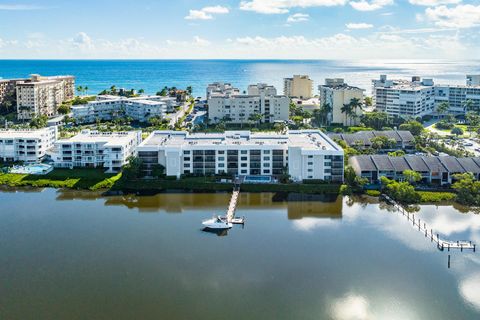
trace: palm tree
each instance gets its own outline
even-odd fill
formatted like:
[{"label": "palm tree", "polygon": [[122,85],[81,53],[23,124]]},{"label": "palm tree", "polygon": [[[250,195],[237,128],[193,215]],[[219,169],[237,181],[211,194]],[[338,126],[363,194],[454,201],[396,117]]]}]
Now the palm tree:
[{"label": "palm tree", "polygon": [[[474,102],[470,99],[468,99],[468,100],[464,102],[464,110],[467,111],[474,111],[475,107],[475,106]],[[475,110],[475,111],[479,111],[477,110]]]},{"label": "palm tree", "polygon": [[145,93],[145,90],[143,89],[139,89],[138,92],[141,96],[142,95]]},{"label": "palm tree", "polygon": [[341,113],[345,114],[345,123],[347,123],[352,113],[352,107],[351,103],[347,103],[349,104],[344,104],[341,108]]},{"label": "palm tree", "polygon": [[88,86],[85,86],[83,89],[86,95],[88,95],[88,90],[89,90]]},{"label": "palm tree", "polygon": [[447,102],[441,102],[437,107],[437,113],[440,117],[440,114],[444,115],[448,112],[449,108],[449,103]]},{"label": "palm tree", "polygon": [[278,122],[274,124],[274,128],[276,133],[280,134],[284,134],[288,129],[288,127],[286,123],[284,122]]},{"label": "palm tree", "polygon": [[84,89],[83,90],[83,86],[77,86],[76,91],[77,89],[77,91],[81,96],[81,92],[82,93]]},{"label": "palm tree", "polygon": [[325,126],[329,124],[329,117],[328,117],[331,112],[332,112],[332,108],[330,104],[328,103],[324,104],[323,104],[320,109],[320,113],[322,118],[322,122]]}]

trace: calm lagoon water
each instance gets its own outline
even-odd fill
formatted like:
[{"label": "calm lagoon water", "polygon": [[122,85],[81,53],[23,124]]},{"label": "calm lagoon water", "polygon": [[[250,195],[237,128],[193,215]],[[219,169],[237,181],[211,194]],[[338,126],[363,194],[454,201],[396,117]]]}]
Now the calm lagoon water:
[{"label": "calm lagoon water", "polygon": [[0,78],[11,78],[26,77],[34,72],[46,75],[71,74],[77,77],[77,84],[90,87],[89,93],[98,93],[114,84],[120,87],[142,89],[153,94],[165,86],[175,86],[182,88],[191,85],[196,96],[204,96],[207,84],[216,81],[231,82],[244,91],[250,83],[265,82],[275,85],[281,93],[283,89],[283,78],[290,77],[294,74],[309,74],[314,81],[315,89],[319,84],[323,84],[325,78],[340,77],[345,78],[348,83],[366,89],[368,93],[371,89],[371,79],[377,79],[382,73],[393,77],[409,78],[413,75],[433,77],[437,83],[465,84],[465,74],[480,74],[480,61],[414,60],[0,60]]},{"label": "calm lagoon water", "polygon": [[[478,252],[441,252],[398,213],[383,205],[365,200],[286,197],[275,194],[241,194],[237,215],[248,218],[245,227],[236,226],[223,236],[201,231],[200,221],[225,210],[229,199],[229,194],[161,194],[153,196],[126,196],[104,197],[97,193],[45,190],[0,191],[0,319],[480,319],[480,260]],[[449,206],[422,206],[418,216],[445,237],[453,240],[468,239],[480,244],[480,215]],[[448,253],[452,256],[451,269],[447,265]]]}]

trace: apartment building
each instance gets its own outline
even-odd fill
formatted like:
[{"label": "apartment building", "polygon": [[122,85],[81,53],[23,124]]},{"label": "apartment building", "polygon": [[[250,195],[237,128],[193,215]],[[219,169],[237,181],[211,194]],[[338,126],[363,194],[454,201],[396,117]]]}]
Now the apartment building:
[{"label": "apartment building", "polygon": [[55,143],[54,158],[54,166],[61,168],[72,168],[76,167],[97,168],[105,168],[107,172],[119,172],[127,162],[128,157],[137,155],[137,147],[142,141],[141,131],[119,132],[102,132],[86,130],[69,139],[59,140]]},{"label": "apartment building", "polygon": [[143,161],[145,173],[149,176],[154,166],[159,165],[165,167],[166,175],[179,177],[183,174],[208,175],[219,174],[228,174],[242,176],[278,176],[283,174],[286,169],[293,180],[297,181],[310,180],[321,180],[337,182],[343,182],[344,162],[344,151],[320,130],[303,130],[301,131],[290,131],[286,134],[264,133],[253,133],[249,131],[227,131],[223,133],[194,133],[171,131],[154,131],[138,148],[138,156]]},{"label": "apartment building", "polygon": [[362,155],[349,157],[349,163],[353,168],[357,175],[368,179],[370,183],[379,183],[381,177],[384,176],[390,179],[400,181],[404,180],[403,172],[406,170],[412,170],[421,174],[422,178],[422,182],[435,185],[445,185],[454,183],[454,174],[472,173],[477,180],[480,179],[480,158],[458,158],[450,156],[442,156],[438,157],[430,156],[421,156],[411,155],[400,157],[392,157],[385,155]]},{"label": "apartment building", "polygon": [[274,87],[262,84],[248,86],[251,93],[260,93],[257,95],[222,93],[211,93],[208,100],[208,114],[209,120],[213,123],[217,123],[223,120],[232,123],[251,123],[252,115],[262,115],[258,122],[267,123],[272,123],[276,121],[287,121],[289,118],[289,109],[290,99],[286,96],[270,95],[277,91]]},{"label": "apartment building", "polygon": [[98,120],[103,121],[110,121],[118,117],[131,117],[134,121],[147,122],[150,118],[157,117],[165,117],[166,113],[174,110],[178,103],[175,98],[156,96],[150,96],[131,98],[127,98],[116,96],[98,96],[96,100],[90,102],[85,105],[75,106],[72,107],[72,117],[79,123],[93,123]]},{"label": "apartment building", "polygon": [[44,115],[50,117],[57,115],[57,109],[64,101],[73,99],[75,91],[75,78],[72,76],[65,76],[43,77],[39,75],[32,75],[30,79],[23,79],[16,82],[17,116],[18,120],[29,120],[37,116]]},{"label": "apartment building", "polygon": [[249,95],[259,95],[263,94],[267,96],[276,96],[277,94],[277,90],[274,86],[263,83],[257,83],[259,84],[250,85],[248,86],[247,93]]},{"label": "apartment building", "polygon": [[452,114],[458,114],[460,115],[465,114],[466,110],[467,102],[471,100],[472,106],[475,110],[480,110],[480,75],[467,75],[466,80],[466,85],[435,85],[435,103],[437,107],[442,103],[448,103],[449,107],[449,112]]},{"label": "apartment building", "polygon": [[391,116],[407,118],[415,118],[424,116],[432,113],[435,109],[435,93],[434,84],[432,79],[422,79],[413,76],[411,81],[403,80],[388,80],[386,75],[381,75],[380,79],[372,81],[373,87],[372,91],[373,97],[373,103],[378,111],[385,112]]},{"label": "apartment building", "polygon": [[57,127],[50,127],[36,130],[18,129],[0,130],[0,161],[5,162],[14,162],[19,161],[32,163],[41,161],[46,155],[48,150],[53,147],[58,135]]},{"label": "apartment building", "polygon": [[363,114],[362,108],[358,108],[353,111],[354,116],[342,112],[342,107],[347,104],[351,103],[352,99],[358,99],[363,105],[363,100],[364,90],[357,87],[349,86],[342,78],[337,78],[333,79],[325,79],[325,84],[318,87],[319,93],[319,100],[320,106],[327,104],[331,107],[332,110],[329,115],[328,119],[329,123],[340,124],[345,126],[358,124],[361,115]]},{"label": "apartment building", "polygon": [[15,88],[17,80],[11,79],[0,79],[0,106],[4,104],[8,101],[12,102],[16,101],[16,88]]},{"label": "apartment building", "polygon": [[219,82],[215,82],[213,83],[208,85],[206,89],[206,97],[207,101],[209,99],[211,95],[236,95],[240,94],[240,90],[239,89],[232,86],[232,84],[228,83]]},{"label": "apartment building", "polygon": [[291,98],[308,99],[313,98],[313,80],[310,79],[308,75],[295,75],[291,78],[284,78],[284,95]]}]

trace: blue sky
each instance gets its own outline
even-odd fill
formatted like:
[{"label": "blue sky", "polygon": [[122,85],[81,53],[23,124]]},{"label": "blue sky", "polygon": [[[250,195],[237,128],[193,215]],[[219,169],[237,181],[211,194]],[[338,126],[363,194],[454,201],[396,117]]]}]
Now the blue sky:
[{"label": "blue sky", "polygon": [[164,1],[140,0],[133,1],[105,0],[85,0],[80,2],[52,0],[0,0],[0,58],[222,58],[351,59],[386,58],[403,59],[429,58],[470,59],[480,57],[480,0],[237,0],[186,0]]}]

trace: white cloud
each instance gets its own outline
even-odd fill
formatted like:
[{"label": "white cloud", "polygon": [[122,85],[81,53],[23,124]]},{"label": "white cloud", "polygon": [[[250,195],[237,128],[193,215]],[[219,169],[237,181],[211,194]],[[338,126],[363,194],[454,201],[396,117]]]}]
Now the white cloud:
[{"label": "white cloud", "polygon": [[241,1],[240,6],[241,10],[249,11],[253,11],[258,13],[267,14],[284,14],[289,12],[289,9],[296,7],[305,8],[309,7],[332,6],[345,5],[347,2],[347,0],[253,0],[249,1]]},{"label": "white cloud", "polygon": [[356,30],[359,29],[368,29],[373,28],[373,26],[372,24],[364,23],[350,23],[346,24],[346,26],[348,29]]},{"label": "white cloud", "polygon": [[463,0],[409,0],[410,3],[414,5],[427,6],[436,6],[444,4],[457,4],[461,2]]},{"label": "white cloud", "polygon": [[94,46],[91,38],[84,32],[79,32],[71,39],[71,43],[75,46],[79,48],[84,50],[88,49],[92,49]]},{"label": "white cloud", "polygon": [[350,4],[354,9],[361,11],[372,11],[380,9],[388,5],[391,5],[395,2],[392,0],[369,0],[371,1],[364,0],[361,0],[357,1],[351,1]]},{"label": "white cloud", "polygon": [[298,13],[294,13],[296,14],[291,15],[287,18],[287,22],[290,23],[294,23],[299,22],[308,21],[310,17],[308,14]]},{"label": "white cloud", "polygon": [[194,39],[194,44],[195,44],[199,46],[207,46],[211,44],[211,42],[198,36],[195,36]]},{"label": "white cloud", "polygon": [[20,4],[0,4],[0,10],[13,11],[18,11],[37,10],[42,9],[42,7],[34,5]]},{"label": "white cloud", "polygon": [[480,310],[480,273],[477,273],[465,279],[460,282],[459,289],[462,297],[478,310]]},{"label": "white cloud", "polygon": [[185,19],[190,20],[209,20],[213,19],[213,15],[218,14],[225,14],[229,13],[229,9],[225,7],[221,6],[209,6],[203,8],[199,10],[189,10],[189,15],[185,17]]},{"label": "white cloud", "polygon": [[436,26],[451,28],[468,28],[475,27],[480,25],[480,5],[476,6],[467,4],[468,5],[459,5],[454,7],[440,6],[432,8],[427,8],[425,11],[425,18],[430,21],[434,22]]},{"label": "white cloud", "polygon": [[363,296],[352,293],[350,293],[345,296],[334,301],[331,307],[330,313],[332,318],[338,320],[362,320],[371,319],[372,317],[368,300]]}]

